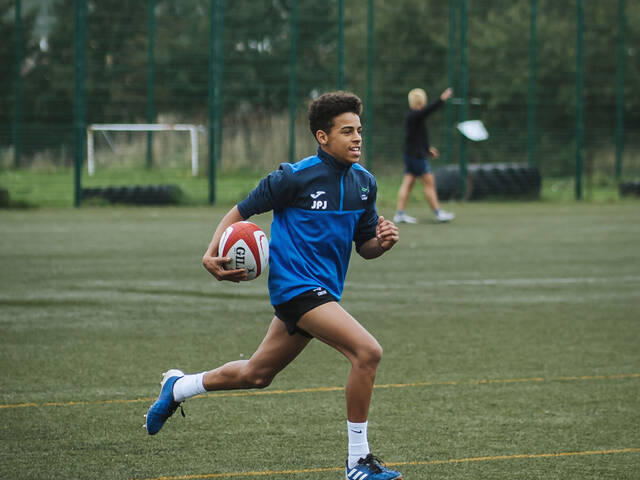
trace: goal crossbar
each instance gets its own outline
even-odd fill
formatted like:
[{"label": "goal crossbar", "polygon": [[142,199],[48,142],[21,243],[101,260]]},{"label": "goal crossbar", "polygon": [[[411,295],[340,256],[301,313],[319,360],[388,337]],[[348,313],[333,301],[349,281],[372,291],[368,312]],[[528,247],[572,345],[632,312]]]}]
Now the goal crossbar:
[{"label": "goal crossbar", "polygon": [[193,177],[198,175],[198,132],[206,131],[202,125],[186,124],[90,124],[87,129],[87,164],[89,176],[93,176],[95,172],[94,143],[94,131],[188,131],[190,135],[191,151],[191,169]]}]

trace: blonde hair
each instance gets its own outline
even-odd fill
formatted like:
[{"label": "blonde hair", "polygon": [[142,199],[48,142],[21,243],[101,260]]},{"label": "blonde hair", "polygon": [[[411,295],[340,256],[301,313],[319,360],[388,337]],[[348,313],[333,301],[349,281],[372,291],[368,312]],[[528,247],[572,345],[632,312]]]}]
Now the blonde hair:
[{"label": "blonde hair", "polygon": [[409,106],[412,107],[418,102],[423,101],[426,103],[427,99],[427,95],[424,89],[420,88],[413,88],[408,94],[408,98]]}]

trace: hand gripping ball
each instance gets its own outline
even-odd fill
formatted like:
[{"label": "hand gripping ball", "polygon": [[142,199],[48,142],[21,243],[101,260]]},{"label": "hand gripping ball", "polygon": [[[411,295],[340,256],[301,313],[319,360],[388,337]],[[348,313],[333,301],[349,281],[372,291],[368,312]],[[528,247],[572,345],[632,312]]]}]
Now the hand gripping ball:
[{"label": "hand gripping ball", "polygon": [[231,258],[231,261],[223,267],[228,270],[239,269],[243,268],[247,270],[248,276],[247,280],[252,280],[258,277],[266,268],[268,264],[269,254],[269,244],[267,236],[256,224],[246,221],[241,221],[231,225],[226,229],[221,238],[219,246],[219,256]]}]

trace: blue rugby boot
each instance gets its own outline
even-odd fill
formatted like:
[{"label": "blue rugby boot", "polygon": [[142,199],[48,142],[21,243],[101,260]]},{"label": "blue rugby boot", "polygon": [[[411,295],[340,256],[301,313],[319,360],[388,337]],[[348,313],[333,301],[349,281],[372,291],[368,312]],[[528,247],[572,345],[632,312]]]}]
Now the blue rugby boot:
[{"label": "blue rugby boot", "polygon": [[163,379],[161,383],[161,391],[156,401],[149,409],[146,415],[145,427],[149,435],[153,435],[159,432],[168,418],[172,416],[176,409],[180,406],[183,417],[185,416],[180,403],[174,401],[173,394],[173,386],[178,379],[185,375],[182,371],[175,369],[171,369],[163,374]]},{"label": "blue rugby boot", "polygon": [[346,474],[346,480],[402,480],[402,474],[399,472],[387,469],[385,465],[380,460],[369,453],[365,458],[361,458],[355,466],[350,469],[347,463]]}]

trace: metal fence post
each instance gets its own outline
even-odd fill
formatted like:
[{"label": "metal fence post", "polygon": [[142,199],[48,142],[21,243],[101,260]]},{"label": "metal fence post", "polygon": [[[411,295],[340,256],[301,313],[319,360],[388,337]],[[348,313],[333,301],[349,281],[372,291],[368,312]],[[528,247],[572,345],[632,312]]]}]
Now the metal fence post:
[{"label": "metal fence post", "polygon": [[373,89],[373,73],[374,51],[374,0],[368,0],[367,19],[367,34],[366,57],[366,103],[364,108],[365,118],[364,136],[365,158],[365,164],[368,169],[372,169],[373,159],[373,114],[374,110]]},{"label": "metal fence post", "polygon": [[626,61],[625,48],[626,12],[626,0],[618,0],[618,48],[617,71],[617,90],[616,113],[616,132],[615,175],[618,180],[621,178],[622,170],[622,159],[624,151],[624,94],[625,72]]},{"label": "metal fence post", "polygon": [[217,61],[216,42],[216,20],[217,0],[210,0],[209,35],[209,58],[208,81],[208,112],[209,116],[208,129],[208,157],[209,169],[208,173],[209,187],[209,204],[215,204],[216,198],[216,188],[215,184],[216,172],[215,150],[216,144],[216,125],[218,121],[216,109],[215,92],[217,79],[216,74],[217,69],[215,65]]},{"label": "metal fence post", "polygon": [[[466,41],[467,17],[467,0],[460,0],[460,89],[461,103],[459,113],[459,118],[460,122],[466,121],[468,100],[468,71],[466,53],[467,46]],[[467,180],[466,141],[464,135],[460,135],[460,159],[459,163],[460,179],[460,191],[461,199],[465,199],[466,195]]]},{"label": "metal fence post", "polygon": [[290,16],[290,61],[289,84],[289,163],[295,163],[295,127],[296,115],[297,83],[297,31],[298,27],[297,8],[297,0],[292,0]]},{"label": "metal fence post", "polygon": [[344,28],[344,0],[338,0],[338,90],[344,90],[344,69],[345,65]]},{"label": "metal fence post", "polygon": [[223,108],[224,84],[224,75],[225,55],[224,38],[225,22],[226,0],[218,0],[218,6],[216,16],[216,64],[217,74],[215,93],[215,101],[216,115],[218,119],[216,127],[215,159],[218,166],[222,158],[224,114]]},{"label": "metal fence post", "polygon": [[[155,10],[156,0],[148,0],[148,37],[147,84],[147,104],[146,119],[148,124],[154,123],[155,113],[155,61],[154,57],[155,45],[155,33],[156,27]],[[146,166],[149,170],[153,164],[153,134],[150,130],[147,134],[146,159]]]},{"label": "metal fence post", "polygon": [[[449,16],[448,39],[447,62],[447,74],[448,86],[455,89],[455,50],[456,28],[456,6],[457,0],[449,0]],[[445,160],[445,164],[450,164],[452,159],[453,139],[453,105],[450,100],[445,107],[445,143],[446,147]]]},{"label": "metal fence post", "polygon": [[583,161],[582,157],[583,149],[584,122],[583,103],[583,84],[584,80],[583,63],[583,39],[584,21],[583,0],[577,0],[577,18],[576,73],[576,146],[575,157],[576,161],[575,168],[575,196],[577,200],[582,200],[582,177]]},{"label": "metal fence post", "polygon": [[80,207],[82,202],[81,175],[84,159],[86,131],[86,94],[85,90],[86,72],[86,65],[87,5],[86,0],[74,0],[75,19],[74,30],[74,70],[75,74],[74,79],[74,207]]},{"label": "metal fence post", "polygon": [[15,7],[14,56],[14,107],[12,127],[12,138],[14,149],[14,167],[19,169],[21,161],[21,79],[20,74],[22,66],[22,41],[21,0],[15,0]]},{"label": "metal fence post", "polygon": [[536,106],[537,102],[536,93],[536,80],[537,52],[536,48],[537,44],[537,0],[531,0],[530,5],[530,35],[529,58],[529,65],[530,69],[529,76],[529,90],[528,113],[528,130],[527,153],[529,165],[536,165]]}]

